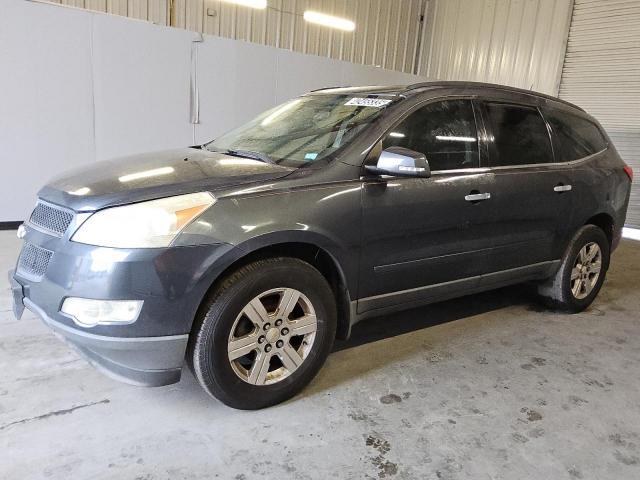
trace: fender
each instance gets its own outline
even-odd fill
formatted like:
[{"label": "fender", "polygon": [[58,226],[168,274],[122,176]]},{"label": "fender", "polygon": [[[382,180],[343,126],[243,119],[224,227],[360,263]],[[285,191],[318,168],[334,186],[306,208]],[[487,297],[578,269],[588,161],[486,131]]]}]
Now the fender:
[{"label": "fender", "polygon": [[251,237],[239,245],[220,245],[223,253],[216,257],[215,262],[206,262],[210,265],[197,282],[200,293],[199,303],[200,305],[213,285],[229,271],[238,262],[256,252],[269,247],[306,246],[322,251],[328,258],[335,268],[340,284],[344,286],[337,292],[338,322],[338,330],[335,336],[340,339],[347,339],[356,320],[355,310],[356,302],[351,300],[351,292],[357,292],[357,262],[349,263],[351,270],[347,275],[343,262],[349,260],[349,255],[338,245],[326,237],[316,232],[304,231],[283,231]]},{"label": "fender", "polygon": [[222,265],[226,268],[237,260],[262,248],[288,243],[299,243],[312,245],[323,250],[330,255],[342,273],[344,282],[353,297],[357,292],[358,266],[361,243],[361,225],[362,219],[360,182],[346,181],[323,185],[316,185],[301,189],[282,189],[278,191],[245,196],[222,197],[196,221],[187,227],[176,241],[180,244],[225,243],[234,247],[216,262],[216,271]]},{"label": "fender", "polygon": [[357,266],[356,255],[351,255],[349,249],[338,244],[327,236],[311,231],[283,231],[273,232],[252,237],[239,244],[230,246],[228,250],[217,259],[202,276],[203,280],[212,284],[231,266],[243,258],[264,248],[273,247],[294,243],[320,249],[332,259],[341,281],[347,288],[351,295],[357,291]]}]

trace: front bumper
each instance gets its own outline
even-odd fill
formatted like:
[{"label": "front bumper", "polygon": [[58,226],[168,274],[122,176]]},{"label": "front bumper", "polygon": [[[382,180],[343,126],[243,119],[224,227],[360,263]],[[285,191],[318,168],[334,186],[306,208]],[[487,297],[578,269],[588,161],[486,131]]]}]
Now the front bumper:
[{"label": "front bumper", "polygon": [[[212,282],[224,267],[223,257],[233,248],[227,244],[216,244],[174,247],[158,249],[111,249],[74,243],[65,238],[55,239],[27,226],[26,242],[47,249],[52,252],[47,268],[41,278],[34,279],[13,270],[9,276],[14,299],[14,313],[18,319],[25,307],[34,313],[59,336],[72,345],[96,368],[116,379],[136,385],[155,386],[170,384],[179,381],[191,327],[198,308]],[[59,311],[66,296],[104,300],[143,300],[143,306],[136,321],[126,325],[99,325],[89,328],[78,326],[73,319]]]},{"label": "front bumper", "polygon": [[93,334],[66,326],[57,322],[48,316],[45,312],[26,297],[23,301],[25,307],[37,315],[58,336],[72,346],[93,366],[100,371],[111,377],[129,384],[144,386],[160,386],[175,383],[180,380],[182,367],[188,340],[188,334],[157,337],[110,337]]},{"label": "front bumper", "polygon": [[13,312],[16,319],[20,321],[25,308],[23,300],[24,298],[24,292],[22,284],[16,281],[14,274],[14,269],[8,272],[10,287],[12,291],[13,303]]}]

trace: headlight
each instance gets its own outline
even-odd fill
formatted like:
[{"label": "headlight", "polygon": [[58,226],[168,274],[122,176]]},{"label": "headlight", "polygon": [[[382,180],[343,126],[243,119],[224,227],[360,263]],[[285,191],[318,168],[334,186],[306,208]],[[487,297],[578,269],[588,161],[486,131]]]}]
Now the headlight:
[{"label": "headlight", "polygon": [[72,297],[67,297],[64,301],[60,311],[70,317],[80,326],[89,328],[98,325],[129,324],[135,322],[143,305],[143,301],[139,300],[100,300]]},{"label": "headlight", "polygon": [[169,246],[175,237],[193,220],[208,208],[215,203],[215,198],[208,192],[196,193],[165,198],[118,207],[112,207],[96,212],[87,219],[74,234],[71,240],[75,242],[107,247],[122,248],[148,248]]}]

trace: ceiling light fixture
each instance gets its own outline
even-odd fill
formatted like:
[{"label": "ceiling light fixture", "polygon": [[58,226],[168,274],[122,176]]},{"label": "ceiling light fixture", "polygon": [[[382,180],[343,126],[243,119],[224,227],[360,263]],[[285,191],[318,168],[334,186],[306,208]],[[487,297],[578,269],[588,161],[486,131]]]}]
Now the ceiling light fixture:
[{"label": "ceiling light fixture", "polygon": [[303,17],[305,21],[329,27],[347,31],[351,31],[355,30],[355,23],[350,20],[321,13],[308,10],[304,12]]},{"label": "ceiling light fixture", "polygon": [[242,6],[254,8],[259,9],[265,9],[267,6],[267,0],[223,0],[224,2],[236,4]]}]

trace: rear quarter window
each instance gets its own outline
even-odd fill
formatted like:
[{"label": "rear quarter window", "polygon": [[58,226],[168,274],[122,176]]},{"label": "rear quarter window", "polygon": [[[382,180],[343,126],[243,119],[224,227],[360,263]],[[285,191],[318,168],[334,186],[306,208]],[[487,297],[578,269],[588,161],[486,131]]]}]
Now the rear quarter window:
[{"label": "rear quarter window", "polygon": [[548,122],[551,127],[554,140],[554,145],[556,161],[561,162],[566,162],[580,159],[603,150],[607,147],[607,142],[598,126],[589,120],[571,113],[555,109],[545,108],[543,113]]}]

